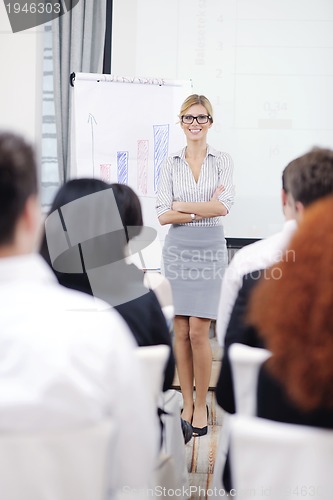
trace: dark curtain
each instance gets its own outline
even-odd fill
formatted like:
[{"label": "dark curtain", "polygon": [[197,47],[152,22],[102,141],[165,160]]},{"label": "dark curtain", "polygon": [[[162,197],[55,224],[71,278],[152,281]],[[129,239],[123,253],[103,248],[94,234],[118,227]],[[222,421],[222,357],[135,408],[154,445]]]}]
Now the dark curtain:
[{"label": "dark curtain", "polygon": [[112,40],[112,32],[113,10],[113,0],[107,0],[106,11],[106,20],[105,43],[104,48],[103,71],[104,74],[111,74],[111,62]]}]

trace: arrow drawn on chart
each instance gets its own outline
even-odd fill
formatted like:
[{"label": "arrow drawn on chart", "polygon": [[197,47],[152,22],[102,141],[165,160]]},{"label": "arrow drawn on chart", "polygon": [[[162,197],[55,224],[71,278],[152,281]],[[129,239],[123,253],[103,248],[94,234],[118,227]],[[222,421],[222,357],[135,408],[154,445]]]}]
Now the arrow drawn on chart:
[{"label": "arrow drawn on chart", "polygon": [[95,166],[94,153],[95,149],[94,138],[94,124],[97,125],[97,123],[95,117],[90,112],[88,118],[88,124],[89,122],[91,126],[91,130],[92,148],[92,158],[93,174],[93,178],[95,178]]}]

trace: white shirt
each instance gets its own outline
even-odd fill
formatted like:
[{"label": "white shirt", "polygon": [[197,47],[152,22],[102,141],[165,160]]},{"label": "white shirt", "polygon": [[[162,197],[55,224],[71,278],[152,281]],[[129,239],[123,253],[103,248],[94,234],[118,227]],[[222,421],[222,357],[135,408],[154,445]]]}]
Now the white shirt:
[{"label": "white shirt", "polygon": [[[219,152],[207,145],[207,153],[201,168],[199,179],[195,181],[193,174],[185,158],[186,147],[170,156],[162,166],[158,189],[156,208],[158,217],[164,213],[172,209],[172,203],[175,201],[192,202],[208,202],[218,186],[223,185],[224,189],[218,198],[221,203],[223,203],[229,212],[234,200],[233,169],[233,162],[229,154],[224,152]],[[184,225],[197,226],[211,226],[222,225],[222,217],[212,217],[186,223]]]},{"label": "white shirt", "polygon": [[45,262],[37,254],[17,257],[0,258],[0,432],[57,429],[66,429],[100,421],[109,417],[117,426],[117,441],[111,450],[111,489],[120,491],[122,487],[144,488],[148,486],[157,453],[159,438],[159,430],[148,400],[139,366],[134,354],[136,344],[130,331],[120,315],[103,302],[86,295],[60,286]]},{"label": "white shirt", "polygon": [[287,220],[284,225],[282,231],[267,238],[246,246],[237,251],[226,270],[222,281],[217,320],[216,327],[217,338],[220,345],[223,346],[226,332],[229,322],[233,307],[241,287],[244,276],[254,271],[267,268],[277,262],[282,258],[297,225],[295,220]]}]

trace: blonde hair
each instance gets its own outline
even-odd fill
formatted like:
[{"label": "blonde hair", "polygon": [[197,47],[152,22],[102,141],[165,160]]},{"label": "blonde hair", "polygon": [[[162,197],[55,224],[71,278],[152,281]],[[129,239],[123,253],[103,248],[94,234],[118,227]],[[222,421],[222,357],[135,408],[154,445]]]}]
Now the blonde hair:
[{"label": "blonde hair", "polygon": [[193,94],[189,96],[185,99],[185,100],[181,106],[179,117],[180,118],[182,117],[191,106],[199,104],[204,106],[210,118],[211,123],[213,123],[213,110],[212,105],[208,99],[208,98],[203,95]]}]

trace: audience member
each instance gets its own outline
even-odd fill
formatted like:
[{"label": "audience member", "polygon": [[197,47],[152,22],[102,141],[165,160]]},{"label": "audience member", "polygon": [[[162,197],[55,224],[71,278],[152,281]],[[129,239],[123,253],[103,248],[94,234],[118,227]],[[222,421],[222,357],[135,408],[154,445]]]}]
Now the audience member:
[{"label": "audience member", "polygon": [[[98,273],[98,279],[86,269],[86,265],[83,261],[82,249],[76,253],[76,257],[82,260],[81,272],[64,272],[57,270],[57,259],[51,262],[47,241],[47,237],[53,241],[58,239],[59,225],[52,224],[47,226],[47,231],[44,235],[41,247],[41,253],[54,271],[59,283],[67,287],[76,289],[95,296],[100,296],[114,306],[128,324],[139,346],[165,344],[170,347],[170,353],[166,368],[163,388],[164,392],[172,387],[175,371],[175,363],[170,332],[155,293],[144,286],[145,281],[143,272],[133,265],[126,263],[126,248],[132,236],[137,236],[143,228],[142,210],[139,198],[130,187],[120,184],[108,184],[98,179],[75,179],[69,181],[60,188],[52,204],[49,215],[63,210],[65,206],[76,200],[84,198],[85,205],[89,208],[90,204],[94,203],[95,211],[87,210],[90,220],[85,219],[85,224],[95,227],[100,218],[117,220],[120,216],[121,228],[118,221],[116,225],[118,230],[111,232],[108,238],[95,238],[94,253],[103,257],[102,273]],[[188,422],[181,420],[185,444],[192,438],[192,427]],[[167,284],[158,280],[157,285],[160,295],[164,290],[168,291]],[[105,199],[104,195],[107,189],[112,198]],[[169,301],[170,295],[163,293],[163,300]],[[102,196],[92,199],[90,196],[99,192]],[[60,267],[66,265],[62,257]],[[70,265],[74,264],[69,254]],[[115,263],[111,262],[116,255]],[[74,252],[72,247],[69,252]]]},{"label": "audience member", "polygon": [[[305,209],[315,201],[333,193],[333,151],[315,147],[312,151],[290,162],[283,172],[283,182],[282,199],[285,213],[287,217],[286,231],[251,245],[237,252],[230,266],[230,270],[226,272],[228,281],[225,286],[224,293],[232,282],[231,294],[235,294],[231,315],[228,320],[226,334],[222,336],[225,322],[220,323],[220,341],[224,341],[224,352],[219,376],[216,388],[216,396],[218,404],[229,413],[235,413],[235,407],[232,376],[228,351],[231,344],[235,342],[243,343],[255,347],[265,347],[264,342],[253,326],[244,322],[250,296],[254,287],[260,282],[260,277],[266,275],[268,263],[272,264],[283,259],[293,261],[293,253],[292,249],[285,250],[296,228],[288,223],[294,218],[298,223],[302,219]],[[223,476],[223,482],[225,487],[230,490],[231,484],[229,466],[229,461],[227,460]],[[239,290],[239,282],[241,278],[241,284]],[[236,258],[240,252],[240,258]]]},{"label": "audience member", "polygon": [[[41,252],[54,271],[59,283],[67,287],[76,289],[103,299],[112,305],[122,316],[130,328],[138,345],[143,346],[165,344],[170,347],[170,354],[165,373],[164,390],[169,389],[173,382],[175,367],[175,362],[172,349],[171,338],[162,310],[154,292],[144,286],[144,273],[133,264],[126,264],[126,250],[129,240],[141,232],[143,223],[140,200],[130,187],[120,184],[108,184],[99,179],[82,178],[70,180],[61,187],[56,195],[51,207],[49,215],[60,212],[70,203],[80,199],[87,207],[88,219],[83,220],[85,224],[94,228],[98,227],[100,219],[110,219],[114,221],[117,229],[102,237],[95,231],[96,237],[91,239],[90,243],[95,255],[94,260],[94,267],[98,264],[102,268],[102,272],[87,268],[87,261],[83,262],[88,252],[77,252],[76,256],[82,261],[81,272],[62,272],[56,259],[51,262],[47,241],[56,240],[58,236],[59,225],[54,224],[46,224],[46,232],[42,241]],[[73,246],[66,256],[70,259]],[[64,267],[64,254],[60,264]],[[94,204],[94,211],[88,208]],[[72,259],[69,264],[75,264]]]},{"label": "audience member", "polygon": [[[119,314],[103,302],[59,285],[53,274],[40,256],[34,253],[41,221],[38,197],[36,164],[33,149],[24,139],[11,133],[0,133],[0,299],[1,303],[0,324],[1,359],[0,368],[0,428],[3,433],[77,428],[110,418],[117,429],[117,441],[110,449],[110,488],[115,494],[125,487],[140,490],[149,486],[158,448],[158,430],[149,405],[138,364],[134,355],[135,343],[129,329]],[[66,224],[67,213],[62,213],[63,220]]]},{"label": "audience member", "polygon": [[[282,251],[295,230],[293,216],[296,221],[300,221],[306,208],[317,200],[333,192],[333,151],[327,149],[315,148],[312,151],[290,162],[283,172],[282,179],[282,201],[287,221],[285,225],[286,230],[271,237],[248,246],[236,253],[226,272],[228,276],[222,287],[226,291],[233,283],[233,292],[237,293],[236,297],[224,339],[224,351],[220,373],[217,383],[216,390],[217,401],[223,409],[231,413],[235,412],[231,372],[228,351],[231,343],[238,342],[258,347],[262,346],[262,341],[251,327],[245,324],[243,320],[252,289],[258,282],[261,274],[265,274],[266,265],[271,259],[271,265],[283,258],[293,260],[292,250]],[[240,290],[238,290],[241,273],[247,271],[242,277]],[[239,253],[241,258],[236,259]],[[222,331],[220,322],[220,334]]]},{"label": "audience member", "polygon": [[258,383],[258,416],[284,422],[327,428],[333,428],[333,314],[333,197],[329,196],[307,209],[298,229],[288,248],[293,251],[295,259],[285,259],[271,268],[253,291],[249,304],[248,321],[263,339],[266,346],[272,353],[272,357],[264,364],[261,370]]},{"label": "audience member", "polygon": [[264,348],[263,340],[259,337],[255,329],[246,323],[244,319],[250,294],[253,288],[258,283],[263,273],[267,270],[257,270],[244,276],[243,280],[243,284],[237,296],[231,315],[225,339],[224,350],[220,372],[216,388],[216,398],[219,405],[227,412],[232,414],[236,412],[235,404],[232,373],[229,356],[229,348],[231,344],[236,343],[246,344],[252,347],[257,347]]},{"label": "audience member", "polygon": [[223,346],[232,310],[238,293],[242,285],[243,277],[257,270],[266,269],[281,259],[288,244],[296,228],[296,224],[302,217],[305,208],[315,201],[328,194],[333,193],[333,151],[325,148],[313,148],[311,151],[291,161],[284,170],[282,176],[282,205],[286,221],[281,232],[242,248],[235,254],[224,275],[222,284],[217,323],[217,335],[219,343]]}]

